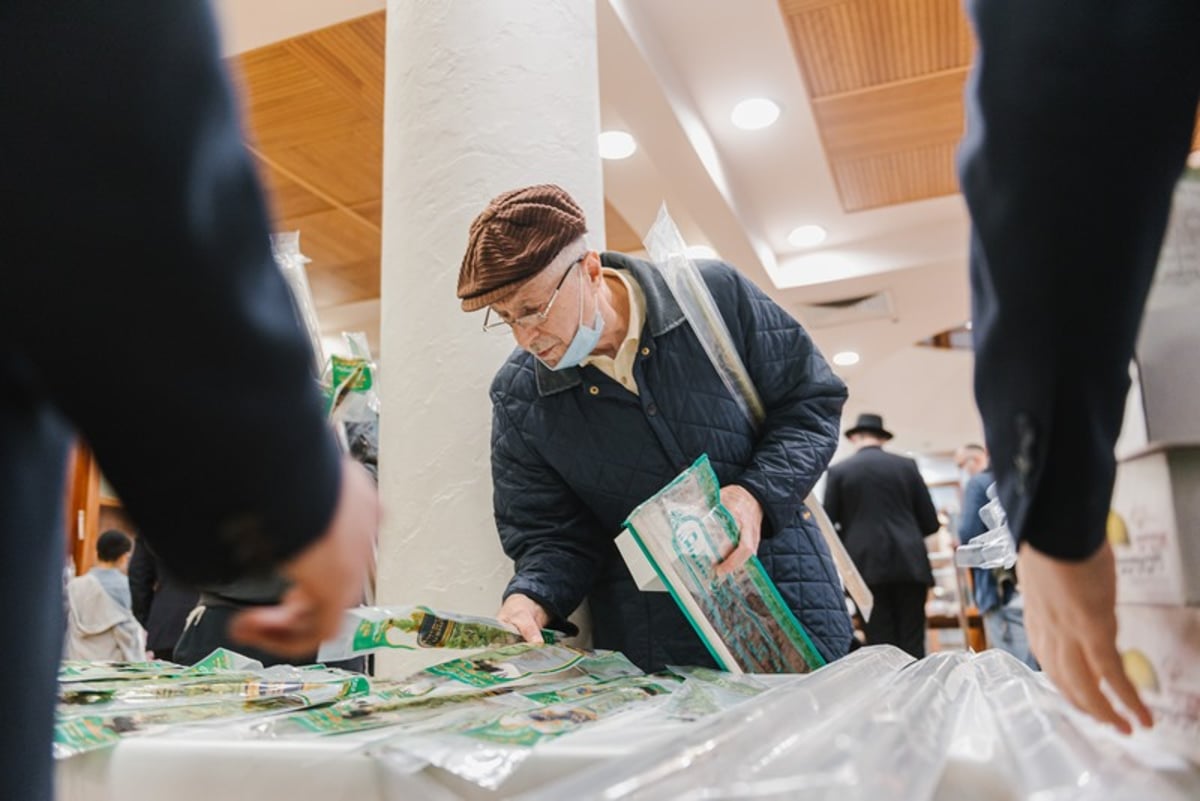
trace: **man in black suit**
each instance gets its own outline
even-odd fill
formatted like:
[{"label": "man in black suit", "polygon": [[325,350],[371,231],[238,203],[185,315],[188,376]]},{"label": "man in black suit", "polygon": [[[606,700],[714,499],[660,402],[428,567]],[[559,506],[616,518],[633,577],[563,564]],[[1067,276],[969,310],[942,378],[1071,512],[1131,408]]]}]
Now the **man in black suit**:
[{"label": "man in black suit", "polygon": [[919,659],[925,655],[925,601],[933,577],[923,538],[938,531],[939,523],[930,495],[914,460],[888,453],[881,448],[893,435],[884,428],[881,416],[875,414],[860,414],[855,426],[845,434],[859,448],[856,454],[829,468],[824,499],[825,509],[847,547],[849,553],[875,597],[872,618],[865,623],[868,644],[894,644]]},{"label": "man in black suit", "polygon": [[5,680],[0,683],[0,800],[49,801],[53,798],[51,749],[56,677],[63,629],[61,596],[62,502],[68,444],[76,431],[86,438],[138,528],[170,569],[189,582],[223,581],[244,573],[278,567],[294,582],[282,604],[246,612],[236,625],[239,637],[275,651],[303,654],[336,628],[344,607],[357,601],[370,556],[376,520],[375,493],[369,477],[340,458],[310,371],[311,352],[269,248],[267,214],[242,136],[207,6],[197,0],[0,2],[0,184],[8,201],[0,220],[4,280],[0,295],[0,628],[5,634]]},{"label": "man in black suit", "polygon": [[960,154],[961,185],[972,217],[971,276],[976,363],[975,389],[1002,503],[1020,546],[1019,565],[1030,645],[1046,673],[1075,705],[1127,732],[1131,728],[1100,690],[1105,682],[1144,725],[1151,717],[1124,673],[1116,647],[1115,570],[1104,532],[1115,472],[1114,451],[1129,384],[1128,367],[1168,218],[1172,193],[1190,148],[1200,94],[1200,4],[1194,0],[1113,0],[1100,4],[1058,0],[970,0],[969,5],[980,47],[968,88],[968,123]]}]

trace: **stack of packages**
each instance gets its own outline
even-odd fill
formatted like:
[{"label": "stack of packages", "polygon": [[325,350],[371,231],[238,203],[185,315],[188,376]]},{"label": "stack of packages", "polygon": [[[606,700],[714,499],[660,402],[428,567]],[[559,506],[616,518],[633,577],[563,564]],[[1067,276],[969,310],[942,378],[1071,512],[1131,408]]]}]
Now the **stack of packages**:
[{"label": "stack of packages", "polygon": [[1191,171],[1179,182],[1167,234],[1138,343],[1133,381],[1117,456],[1116,480],[1107,534],[1115,554],[1118,576],[1118,642],[1127,672],[1142,692],[1157,721],[1152,734],[1169,747],[1200,763],[1200,416],[1196,404],[1200,394],[1200,333],[1195,310],[1200,301],[1200,172]]}]

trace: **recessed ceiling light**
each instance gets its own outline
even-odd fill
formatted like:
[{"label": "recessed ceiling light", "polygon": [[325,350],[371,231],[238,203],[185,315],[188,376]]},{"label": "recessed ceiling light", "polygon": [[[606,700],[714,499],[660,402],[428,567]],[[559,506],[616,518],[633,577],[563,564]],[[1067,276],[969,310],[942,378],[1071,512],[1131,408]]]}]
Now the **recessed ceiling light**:
[{"label": "recessed ceiling light", "polygon": [[825,229],[817,225],[803,225],[793,230],[788,236],[789,243],[798,248],[812,247],[821,243],[825,240],[827,235]]},{"label": "recessed ceiling light", "polygon": [[857,352],[851,351],[842,351],[832,357],[833,364],[840,366],[851,366],[857,364],[860,360],[860,356]]},{"label": "recessed ceiling light", "polygon": [[751,98],[739,102],[734,108],[731,115],[731,119],[734,125],[745,130],[755,130],[767,127],[774,123],[780,115],[780,107],[774,102],[766,98]]},{"label": "recessed ceiling light", "polygon": [[686,247],[686,254],[689,258],[698,259],[713,259],[717,258],[717,254],[714,249],[706,245],[694,245]]},{"label": "recessed ceiling light", "polygon": [[1187,165],[1194,169],[1200,169],[1200,148],[1190,153],[1187,159]]},{"label": "recessed ceiling light", "polygon": [[599,136],[599,151],[602,158],[610,160],[617,160],[626,158],[634,154],[637,148],[635,140],[628,132],[616,130],[602,132]]}]

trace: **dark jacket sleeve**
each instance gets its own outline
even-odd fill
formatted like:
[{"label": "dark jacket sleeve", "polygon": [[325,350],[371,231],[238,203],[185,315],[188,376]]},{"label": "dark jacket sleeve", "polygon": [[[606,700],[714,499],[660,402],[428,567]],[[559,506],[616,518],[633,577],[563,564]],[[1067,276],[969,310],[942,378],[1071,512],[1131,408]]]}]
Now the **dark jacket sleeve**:
[{"label": "dark jacket sleeve", "polygon": [[940,527],[936,509],[933,503],[927,486],[915,461],[908,459],[909,477],[914,516],[923,535],[928,536],[938,531]]},{"label": "dark jacket sleeve", "polygon": [[144,542],[139,541],[135,546],[128,568],[128,581],[130,589],[132,612],[143,628],[147,628],[157,580],[156,559]]},{"label": "dark jacket sleeve", "polygon": [[971,276],[976,359],[975,388],[1001,498],[1014,534],[1052,557],[1084,559],[1102,544],[1115,469],[1113,449],[1122,421],[1131,356],[1169,212],[1172,191],[1189,148],[1200,90],[1200,66],[1194,33],[1200,25],[1200,5],[1191,0],[1150,3],[1116,0],[1098,14],[1084,3],[978,0],[969,3],[981,51],[968,88],[968,124],[960,155],[960,181],[972,217]]},{"label": "dark jacket sleeve", "polygon": [[116,4],[82,2],[7,4],[0,13],[0,71],[5,91],[0,185],[22,201],[0,219],[0,237],[6,244],[5,290],[0,295],[0,339],[18,343],[32,385],[70,419],[95,450],[100,464],[143,534],[170,568],[191,581],[217,580],[287,559],[324,532],[339,493],[340,463],[311,373],[309,347],[269,248],[267,216],[205,2],[133,0]]},{"label": "dark jacket sleeve", "polygon": [[735,482],[752,493],[764,508],[764,538],[787,527],[803,507],[805,499],[827,466],[837,447],[841,410],[848,395],[845,385],[833,372],[804,329],[796,320],[735,269],[721,262],[703,261],[698,263],[733,337],[742,350],[743,359],[767,411],[751,461]]},{"label": "dark jacket sleeve", "polygon": [[524,594],[539,603],[550,615],[552,628],[571,630],[565,621],[591,590],[610,545],[597,538],[598,523],[560,478],[525,441],[519,429],[511,423],[504,406],[504,397],[493,392],[492,466],[495,518],[503,550],[515,563],[514,575],[503,594],[505,598],[514,593]]}]

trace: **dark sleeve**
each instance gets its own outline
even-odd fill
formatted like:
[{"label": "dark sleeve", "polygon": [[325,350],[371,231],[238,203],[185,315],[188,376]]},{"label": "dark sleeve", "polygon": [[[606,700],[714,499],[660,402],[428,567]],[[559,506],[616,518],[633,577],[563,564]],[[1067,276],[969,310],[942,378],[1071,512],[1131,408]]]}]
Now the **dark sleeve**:
[{"label": "dark sleeve", "polygon": [[734,482],[752,493],[764,508],[764,538],[787,527],[804,506],[803,502],[831,460],[838,443],[841,409],[848,395],[845,385],[833,372],[800,323],[733,268],[720,262],[700,261],[699,266],[714,295],[765,407],[766,419],[759,432],[753,456],[743,473]]},{"label": "dark sleeve", "polygon": [[1115,0],[1097,8],[1067,0],[975,0],[969,4],[981,49],[968,88],[968,126],[960,153],[960,181],[972,216],[971,274],[976,355],[975,388],[1001,498],[1014,534],[1052,557],[1084,559],[1102,545],[1114,474],[1113,446],[1120,429],[1135,339],[1167,220],[1172,192],[1188,151],[1200,92],[1200,58],[1194,35],[1200,27],[1200,5],[1192,0]]},{"label": "dark sleeve", "polygon": [[964,544],[975,537],[986,532],[986,528],[978,513],[988,501],[986,491],[990,479],[980,475],[975,475],[969,480],[964,490],[963,500],[957,535],[960,544]]},{"label": "dark sleeve", "polygon": [[844,541],[845,536],[842,525],[841,484],[840,473],[831,469],[827,474],[823,506],[830,521],[838,532]]},{"label": "dark sleeve", "polygon": [[132,611],[136,619],[143,627],[147,628],[157,580],[156,559],[144,542],[139,541],[135,546],[128,568],[128,582],[130,587]]},{"label": "dark sleeve", "polygon": [[207,6],[195,0],[100,3],[78,1],[5,4],[0,13],[0,76],[5,98],[0,185],[22,201],[0,219],[0,237],[6,245],[5,291],[0,294],[0,338],[22,352],[35,389],[62,411],[85,437],[142,534],[175,573],[193,582],[219,580],[291,557],[323,532],[331,518],[339,492],[340,463],[310,371],[310,349],[268,247],[268,222],[254,167],[247,152]]},{"label": "dark sleeve", "polygon": [[923,535],[928,536],[938,531],[940,527],[936,509],[932,501],[930,493],[915,461],[908,459],[909,477],[914,516]]},{"label": "dark sleeve", "polygon": [[515,569],[503,597],[519,592],[538,602],[550,615],[552,628],[567,630],[565,621],[591,590],[607,552],[608,545],[600,536],[597,522],[561,478],[527,443],[505,413],[502,398],[493,395],[492,464],[495,518],[503,551],[514,561]]}]

